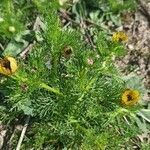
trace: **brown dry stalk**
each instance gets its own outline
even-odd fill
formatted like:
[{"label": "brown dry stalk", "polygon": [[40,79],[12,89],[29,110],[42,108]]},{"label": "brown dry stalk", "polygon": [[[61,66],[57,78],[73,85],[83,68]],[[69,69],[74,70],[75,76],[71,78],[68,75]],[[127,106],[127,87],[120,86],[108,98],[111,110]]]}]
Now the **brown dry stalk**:
[{"label": "brown dry stalk", "polygon": [[21,145],[26,131],[30,120],[30,116],[26,116],[28,117],[26,118],[24,126],[22,130],[21,135],[20,137],[17,145],[16,150],[20,150]]}]

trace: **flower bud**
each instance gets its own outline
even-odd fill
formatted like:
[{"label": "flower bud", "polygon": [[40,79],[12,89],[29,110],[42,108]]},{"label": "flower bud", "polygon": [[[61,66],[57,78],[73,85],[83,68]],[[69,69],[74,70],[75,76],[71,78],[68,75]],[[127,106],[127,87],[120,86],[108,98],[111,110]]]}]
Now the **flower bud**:
[{"label": "flower bud", "polygon": [[89,58],[87,60],[87,64],[89,65],[93,65],[94,61],[93,63],[93,59]]},{"label": "flower bud", "polygon": [[0,17],[0,23],[4,21],[4,19]]},{"label": "flower bud", "polygon": [[16,30],[14,26],[9,26],[9,30],[8,28],[9,32],[14,33]]}]

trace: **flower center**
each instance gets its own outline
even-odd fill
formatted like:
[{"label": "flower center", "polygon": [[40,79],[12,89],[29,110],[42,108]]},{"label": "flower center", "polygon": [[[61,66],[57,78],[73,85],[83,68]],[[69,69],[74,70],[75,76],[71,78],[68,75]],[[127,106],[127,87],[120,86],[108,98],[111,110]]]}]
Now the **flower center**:
[{"label": "flower center", "polygon": [[131,101],[132,100],[132,96],[131,95],[127,95],[128,101]]},{"label": "flower center", "polygon": [[6,60],[5,59],[2,63],[2,66],[7,69],[11,70],[10,65],[10,61]]},{"label": "flower center", "polygon": [[73,52],[72,51],[71,49],[67,49],[66,51],[65,49],[65,55],[69,55]]}]

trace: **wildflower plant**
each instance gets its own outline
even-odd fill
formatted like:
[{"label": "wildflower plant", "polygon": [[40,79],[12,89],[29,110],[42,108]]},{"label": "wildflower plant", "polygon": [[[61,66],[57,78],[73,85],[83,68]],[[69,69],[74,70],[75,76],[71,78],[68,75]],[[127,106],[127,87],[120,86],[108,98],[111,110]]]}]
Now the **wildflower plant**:
[{"label": "wildflower plant", "polygon": [[[64,30],[61,28],[61,24],[57,14],[57,10],[59,6],[56,2],[49,2],[47,6],[39,8],[47,28],[42,35],[44,40],[36,45],[24,61],[18,59],[18,68],[16,71],[15,61],[13,58],[5,56],[7,61],[9,62],[9,69],[12,69],[14,74],[10,76],[3,76],[3,81],[0,86],[1,93],[4,93],[4,101],[8,104],[7,108],[16,116],[21,115],[28,115],[32,117],[34,122],[31,126],[31,132],[27,133],[29,136],[22,145],[24,149],[33,147],[36,149],[48,148],[53,149],[57,148],[61,149],[65,148],[78,149],[112,149],[119,144],[118,149],[124,144],[128,144],[122,139],[135,136],[138,132],[134,119],[130,119],[135,117],[134,113],[138,107],[134,106],[134,109],[127,108],[122,105],[122,102],[128,105],[129,95],[134,102],[138,102],[140,91],[132,90],[124,91],[129,87],[126,87],[126,83],[122,76],[114,64],[114,57],[119,56],[123,50],[123,45],[114,42],[105,37],[105,33],[98,33],[98,38],[95,51],[90,49],[81,39],[80,34],[74,31]],[[3,67],[3,58],[0,62],[0,70],[3,75],[2,71]],[[124,120],[124,116],[128,116],[129,121]],[[30,138],[30,134],[32,131],[32,141]],[[121,133],[117,131],[121,129]],[[115,139],[110,141],[111,138]]]}]

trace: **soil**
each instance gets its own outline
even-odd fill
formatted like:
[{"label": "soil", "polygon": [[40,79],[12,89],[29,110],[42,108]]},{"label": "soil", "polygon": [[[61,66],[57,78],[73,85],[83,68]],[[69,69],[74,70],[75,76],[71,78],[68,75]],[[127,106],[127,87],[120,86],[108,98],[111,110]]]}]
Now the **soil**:
[{"label": "soil", "polygon": [[[142,13],[140,9],[139,9],[134,13],[129,13],[123,14],[123,19],[124,17],[122,29],[128,34],[129,39],[126,45],[127,54],[125,57],[121,58],[117,61],[117,64],[124,74],[126,74],[126,75],[132,72],[143,78],[143,82],[146,88],[147,90],[148,88],[148,92],[145,96],[144,99],[150,101],[150,57],[150,21],[148,17]],[[149,8],[149,13],[150,11],[150,7]],[[150,6],[150,2],[149,4],[148,2],[149,6]]]}]

